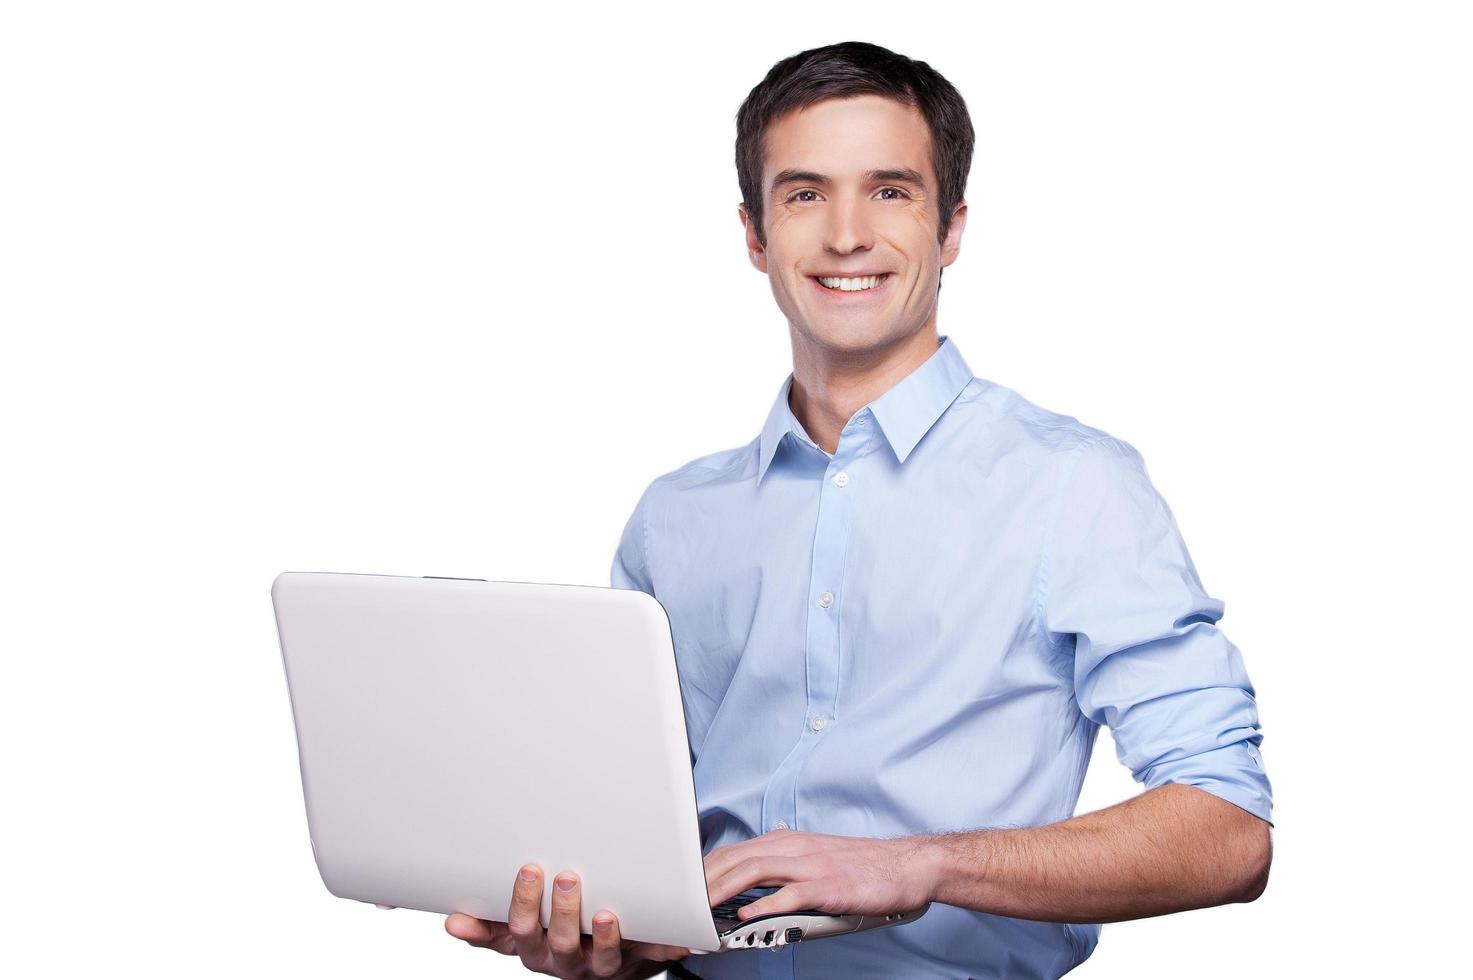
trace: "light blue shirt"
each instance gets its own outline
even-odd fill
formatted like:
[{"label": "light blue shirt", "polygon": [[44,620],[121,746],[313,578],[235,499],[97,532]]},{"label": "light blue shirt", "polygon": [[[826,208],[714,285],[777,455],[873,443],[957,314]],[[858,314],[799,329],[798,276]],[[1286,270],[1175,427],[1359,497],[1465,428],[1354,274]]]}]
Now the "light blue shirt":
[{"label": "light blue shirt", "polygon": [[[626,526],[610,573],[613,586],[643,590],[661,601],[671,619],[705,852],[782,827],[830,834],[881,837],[1044,825],[1072,817],[1099,725],[1111,727],[1120,760],[1147,789],[1171,782],[1197,786],[1268,821],[1272,791],[1262,765],[1255,696],[1238,650],[1217,626],[1224,604],[1204,591],[1175,522],[1133,446],[1076,420],[1039,408],[1004,386],[974,376],[953,341],[944,337],[928,361],[848,419],[833,456],[818,447],[791,412],[787,377],[759,436],[746,446],[698,458],[648,485]],[[1058,977],[1090,956],[1100,926],[1043,923],[934,904],[923,918],[905,925],[781,948],[688,957],[685,968],[711,978]]]}]

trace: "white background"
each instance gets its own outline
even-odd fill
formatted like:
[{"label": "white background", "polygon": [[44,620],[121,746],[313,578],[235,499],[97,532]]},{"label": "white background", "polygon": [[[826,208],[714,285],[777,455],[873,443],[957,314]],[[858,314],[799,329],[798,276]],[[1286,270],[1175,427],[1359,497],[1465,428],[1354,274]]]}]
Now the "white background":
[{"label": "white background", "polygon": [[[978,134],[962,257],[946,274],[940,322],[979,374],[1125,439],[1142,451],[1257,686],[1277,820],[1273,881],[1259,902],[1107,927],[1081,977],[1441,975],[1462,957],[1467,668],[1464,478],[1470,247],[1469,22],[1457,3],[760,4],[709,11],[697,7],[262,2],[4,5],[0,23],[0,398],[3,410],[3,871],[0,973],[38,976],[516,976],[519,966],[446,937],[438,915],[379,911],[327,895],[310,856],[291,718],[267,588],[279,570],[346,570],[604,584],[620,528],[648,481],[696,456],[752,440],[790,364],[785,324],[742,248],[732,147],[736,106],[776,59],[834,40],[868,39],[933,64],[964,93]],[[1107,806],[1137,791],[1104,736],[1079,810]]]}]

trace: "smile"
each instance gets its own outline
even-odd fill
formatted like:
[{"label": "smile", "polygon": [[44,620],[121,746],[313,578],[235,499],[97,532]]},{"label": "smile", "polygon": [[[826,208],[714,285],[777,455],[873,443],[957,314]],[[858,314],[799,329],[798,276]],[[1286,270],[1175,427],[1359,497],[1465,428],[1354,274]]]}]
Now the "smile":
[{"label": "smile", "polygon": [[888,279],[889,273],[876,275],[855,277],[813,277],[820,285],[829,290],[839,292],[860,292],[875,288]]}]

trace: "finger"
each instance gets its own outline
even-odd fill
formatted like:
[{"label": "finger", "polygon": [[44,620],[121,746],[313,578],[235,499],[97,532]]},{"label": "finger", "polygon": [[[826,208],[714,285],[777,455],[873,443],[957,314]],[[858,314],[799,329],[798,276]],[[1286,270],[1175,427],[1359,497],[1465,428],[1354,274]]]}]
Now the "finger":
[{"label": "finger", "polygon": [[703,863],[708,877],[714,873],[721,874],[748,857],[762,852],[769,842],[766,834],[748,840],[715,848],[705,856]]},{"label": "finger", "polygon": [[824,897],[827,892],[821,882],[809,881],[800,881],[786,886],[773,893],[747,905],[738,911],[738,918],[743,921],[759,916],[770,914],[793,912],[810,909],[822,910]]},{"label": "finger", "polygon": [[448,916],[445,922],[446,931],[452,936],[474,946],[502,950],[511,940],[510,932],[505,924],[482,920],[469,915],[457,913]]},{"label": "finger", "polygon": [[615,975],[620,968],[622,961],[620,932],[616,916],[608,910],[602,910],[593,917],[593,932],[591,952],[589,958],[589,968],[595,976],[606,977]]},{"label": "finger", "polygon": [[552,901],[552,910],[546,937],[547,947],[551,955],[553,963],[560,975],[573,973],[583,967],[583,953],[579,917],[581,887],[578,877],[570,871],[563,871],[555,877]]},{"label": "finger", "polygon": [[528,865],[522,868],[515,883],[508,913],[508,927],[515,943],[515,951],[528,969],[536,969],[546,957],[546,943],[540,920],[540,909],[543,887],[540,867]]},{"label": "finger", "polygon": [[708,885],[708,891],[713,907],[750,888],[760,885],[785,885],[809,876],[807,864],[803,859],[788,855],[766,855],[747,860],[731,869],[723,876]]},{"label": "finger", "polygon": [[779,851],[790,852],[795,841],[790,839],[800,836],[795,831],[785,829],[771,832],[749,840],[713,849],[705,858],[703,863],[709,889],[712,883],[731,871],[735,867],[745,861],[753,858],[771,855]]}]

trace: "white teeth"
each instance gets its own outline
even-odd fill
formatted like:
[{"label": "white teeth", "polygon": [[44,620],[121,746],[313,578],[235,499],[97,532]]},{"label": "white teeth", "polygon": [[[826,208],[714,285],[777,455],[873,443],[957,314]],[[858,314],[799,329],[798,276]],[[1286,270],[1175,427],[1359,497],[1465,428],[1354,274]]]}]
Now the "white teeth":
[{"label": "white teeth", "polygon": [[818,281],[827,288],[843,291],[859,291],[875,287],[887,277],[884,275],[853,278],[825,277],[818,277]]}]

